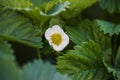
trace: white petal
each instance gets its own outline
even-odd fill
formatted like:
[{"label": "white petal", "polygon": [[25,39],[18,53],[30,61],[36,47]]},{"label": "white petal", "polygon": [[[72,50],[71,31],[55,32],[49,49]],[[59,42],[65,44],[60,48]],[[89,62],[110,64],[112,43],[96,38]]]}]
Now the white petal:
[{"label": "white petal", "polygon": [[45,38],[48,40],[50,40],[50,36],[52,31],[52,28],[48,28],[45,33]]},{"label": "white petal", "polygon": [[60,44],[59,46],[53,45],[53,49],[56,51],[62,51],[65,47],[64,46]]},{"label": "white petal", "polygon": [[52,32],[53,30],[55,34],[55,32],[60,33],[64,33],[64,32],[60,26],[59,25],[54,25],[52,28]]}]

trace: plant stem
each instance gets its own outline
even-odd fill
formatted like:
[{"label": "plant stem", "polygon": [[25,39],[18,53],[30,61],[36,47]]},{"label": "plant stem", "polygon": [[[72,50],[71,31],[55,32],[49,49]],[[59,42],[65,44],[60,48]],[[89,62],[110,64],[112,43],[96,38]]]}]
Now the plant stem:
[{"label": "plant stem", "polygon": [[41,56],[39,48],[37,48],[37,53],[38,59],[41,59]]},{"label": "plant stem", "polygon": [[115,61],[117,53],[117,52],[119,45],[119,40],[120,34],[118,35],[113,35],[111,41],[112,39],[111,43],[112,41],[112,63],[114,67],[115,65]]}]

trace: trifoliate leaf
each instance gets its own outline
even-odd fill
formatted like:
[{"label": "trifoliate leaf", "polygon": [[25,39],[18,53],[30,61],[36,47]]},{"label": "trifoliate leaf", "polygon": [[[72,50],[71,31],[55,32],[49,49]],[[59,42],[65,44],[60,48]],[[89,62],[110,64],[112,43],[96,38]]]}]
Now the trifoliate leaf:
[{"label": "trifoliate leaf", "polygon": [[104,9],[105,9],[110,13],[116,12],[120,12],[120,0],[100,0],[100,6]]},{"label": "trifoliate leaf", "polygon": [[[63,12],[62,15],[65,19],[68,19],[76,16],[81,12],[88,7],[89,7],[94,4],[97,0],[68,0],[70,3],[70,5],[68,9],[66,10],[68,11]],[[63,0],[61,1],[65,1],[67,0]]]},{"label": "trifoliate leaf", "polygon": [[34,25],[32,25],[32,22],[20,14],[14,11],[10,10],[1,10],[0,15],[1,13],[0,18],[0,37],[4,39],[9,41],[13,41],[21,43],[28,45],[32,47],[36,47],[40,48],[41,46],[41,40],[40,36],[36,36],[40,34],[34,30],[36,30],[36,29]]},{"label": "trifoliate leaf", "polygon": [[9,44],[5,41],[1,41],[0,39],[0,80],[22,80],[20,79],[21,75],[20,77],[20,71],[16,64],[15,64],[14,60],[14,56],[11,54],[13,53],[12,49],[11,49]]},{"label": "trifoliate leaf", "polygon": [[104,65],[102,61],[103,59],[102,60],[103,56],[103,53],[101,49],[98,44],[93,41],[91,41],[87,42],[82,43],[82,45],[81,46],[77,46],[73,49],[75,50],[71,50],[67,52],[67,53],[62,56],[58,57],[58,59],[57,66],[60,71],[64,73],[66,73],[74,77],[74,80],[106,80],[109,76],[107,70]]},{"label": "trifoliate leaf", "polygon": [[111,36],[115,34],[118,35],[120,32],[120,24],[117,25],[113,23],[101,20],[96,20],[98,25],[100,26],[101,31],[105,32],[104,33],[104,34],[108,34],[107,33]]},{"label": "trifoliate leaf", "polygon": [[33,63],[29,63],[23,67],[22,73],[23,77],[23,80],[70,80],[70,78],[69,78],[65,75],[63,75],[58,72],[57,71],[55,67],[56,66],[54,66],[49,63],[43,63],[43,62],[39,60],[35,60]]}]

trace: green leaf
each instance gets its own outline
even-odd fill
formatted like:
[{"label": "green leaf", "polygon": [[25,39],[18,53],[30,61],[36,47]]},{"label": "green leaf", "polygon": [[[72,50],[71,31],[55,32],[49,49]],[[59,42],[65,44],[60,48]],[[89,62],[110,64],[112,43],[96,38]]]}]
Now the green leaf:
[{"label": "green leaf", "polygon": [[69,35],[70,39],[71,40],[77,45],[81,45],[83,42],[91,40],[96,41],[94,42],[98,43],[104,54],[103,57],[103,62],[105,66],[108,70],[110,72],[114,71],[113,70],[112,62],[111,61],[112,57],[112,53],[110,52],[112,52],[111,45],[111,39],[109,35],[106,35],[102,32],[100,30],[95,21],[83,20],[80,21],[78,20],[80,23],[77,25],[73,27],[72,26],[66,27],[67,34]]},{"label": "green leaf", "polygon": [[[62,1],[60,0],[60,1],[56,3],[58,4],[56,4],[48,11],[46,12],[48,13],[41,12],[41,15],[48,16],[54,16],[60,13],[62,13],[60,12],[67,10],[65,9],[70,7],[67,5],[71,4],[67,1],[65,1],[62,5]],[[49,8],[49,5],[51,4],[47,4],[48,7],[45,9]]]},{"label": "green leaf", "polygon": [[11,45],[6,42],[7,41],[0,40],[0,53],[8,54],[12,54],[13,52],[12,48],[11,50]]},{"label": "green leaf", "polygon": [[112,71],[111,56],[112,58],[111,51],[112,53],[111,48],[111,39],[109,35],[105,35],[104,33],[100,31],[99,27],[98,27],[96,22],[95,21],[85,20],[81,20],[83,21],[79,21],[77,22],[81,22],[75,26],[71,27],[73,26],[66,27],[67,34],[69,35],[71,41],[72,41],[77,45],[81,45],[83,42],[91,40],[96,41],[94,42],[98,43],[104,54],[103,59],[104,64],[108,70],[109,71],[111,72]]},{"label": "green leaf", "polygon": [[60,0],[29,0],[31,1],[27,0],[26,1],[22,0],[0,0],[1,4],[2,5],[6,6],[4,7],[8,9],[16,10],[24,14],[24,16],[28,17],[28,18],[32,19],[33,23],[36,25],[40,25],[42,27],[44,23],[46,24],[45,22],[52,16],[53,16],[57,15],[63,11],[67,10],[65,9],[68,8],[69,4],[69,2],[67,1],[63,2]]},{"label": "green leaf", "polygon": [[[96,2],[98,1],[96,0],[68,0],[70,2],[70,6],[68,10],[67,8],[67,11],[63,12],[62,15],[65,19],[69,19],[76,16],[88,7],[89,7],[95,3]],[[66,1],[67,0],[62,0],[62,1]]]},{"label": "green leaf", "polygon": [[39,25],[43,25],[45,21],[46,21],[50,18],[49,17],[45,17],[40,15],[40,11],[41,11],[38,7],[34,6],[29,0],[0,0],[1,5],[3,5],[5,9],[9,9],[12,10],[10,9],[18,11],[24,15],[26,17],[30,19],[32,19],[33,23],[38,26]]},{"label": "green leaf", "polygon": [[20,14],[14,11],[10,10],[1,10],[0,15],[0,37],[4,39],[9,41],[13,41],[21,43],[28,45],[32,47],[36,47],[40,48],[41,46],[41,40],[40,36],[36,36],[40,34],[40,31],[39,34],[37,31],[36,33],[36,28],[33,24],[32,26],[32,22]]},{"label": "green leaf", "polygon": [[116,12],[120,12],[120,0],[100,0],[100,4],[101,8],[105,9],[110,13]]},{"label": "green leaf", "polygon": [[55,0],[30,0],[35,6],[39,6],[45,4],[49,2],[53,1]]},{"label": "green leaf", "polygon": [[4,6],[4,8],[14,9],[27,8],[31,7],[32,5],[29,0],[0,0],[0,4]]},{"label": "green leaf", "polygon": [[116,77],[116,80],[120,80],[120,70],[118,70],[120,69],[116,70],[115,74],[117,74],[113,76]]},{"label": "green leaf", "polygon": [[81,43],[86,41],[93,40],[97,43],[99,44],[103,51],[104,50],[105,50],[110,47],[111,42],[110,41],[110,36],[102,34],[104,33],[102,32],[101,32],[95,21],[85,20],[81,20],[83,21],[77,21],[81,23],[76,24],[78,25],[76,26],[75,26],[71,27],[73,26],[66,27],[66,29],[67,33],[72,41],[77,45],[81,45]]},{"label": "green leaf", "polygon": [[23,67],[22,73],[23,77],[23,80],[71,80],[65,75],[63,75],[58,72],[57,71],[55,67],[56,66],[54,66],[49,63],[43,63],[43,62],[39,60],[35,60],[33,63],[29,63]]},{"label": "green leaf", "polygon": [[115,34],[118,35],[120,32],[120,24],[117,25],[113,23],[101,20],[96,20],[98,25],[100,26],[100,30],[104,32],[104,34],[108,34],[107,33],[111,36]]},{"label": "green leaf", "polygon": [[60,16],[55,17],[57,16],[51,18],[49,23],[50,25],[51,26],[56,25],[56,24],[60,26],[64,26],[65,25],[65,21],[62,20]]},{"label": "green leaf", "polygon": [[0,40],[0,79],[3,80],[21,80],[20,77],[21,77],[20,74],[20,70],[17,66],[14,61],[14,56],[11,54],[13,53],[12,49],[11,49],[9,44],[5,41]]},{"label": "green leaf", "polygon": [[60,71],[64,73],[66,73],[74,77],[74,80],[106,80],[109,76],[109,75],[106,68],[105,67],[102,60],[104,59],[102,59],[103,57],[103,53],[101,49],[98,44],[93,41],[91,41],[87,42],[82,43],[82,45],[81,46],[77,46],[73,49],[75,50],[71,50],[67,52],[67,53],[62,56],[58,57],[58,61],[57,66]]},{"label": "green leaf", "polygon": [[69,2],[67,1],[66,0],[63,4],[62,0],[45,0],[47,1],[43,0],[39,0],[38,2],[38,0],[34,1],[36,0],[31,0],[31,2],[33,2],[35,6],[38,5],[36,6],[40,6],[40,11],[41,9],[40,14],[40,15],[47,16],[54,16],[62,12],[63,11],[67,10],[65,9],[69,7]]},{"label": "green leaf", "polygon": [[103,22],[99,20],[96,20],[98,26],[100,26],[100,28],[99,32],[100,30],[99,35],[100,33],[104,36],[103,37],[99,37],[103,39],[103,43],[101,43],[100,47],[104,46],[102,47],[104,48],[102,48],[104,52],[103,62],[106,67],[107,68],[109,72],[113,72],[114,71],[113,62],[112,63],[113,57],[111,45],[111,41],[110,36],[108,36],[106,33],[110,33],[108,34],[111,35],[111,33],[109,31],[111,30],[111,26],[113,26],[113,24],[111,23]]}]

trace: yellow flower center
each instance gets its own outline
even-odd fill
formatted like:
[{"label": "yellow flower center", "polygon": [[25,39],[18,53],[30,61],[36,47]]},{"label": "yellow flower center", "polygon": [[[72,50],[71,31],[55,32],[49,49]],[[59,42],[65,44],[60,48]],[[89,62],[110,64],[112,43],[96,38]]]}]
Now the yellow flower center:
[{"label": "yellow flower center", "polygon": [[62,38],[60,34],[58,33],[54,33],[51,37],[52,43],[53,43],[58,46],[62,41]]}]

